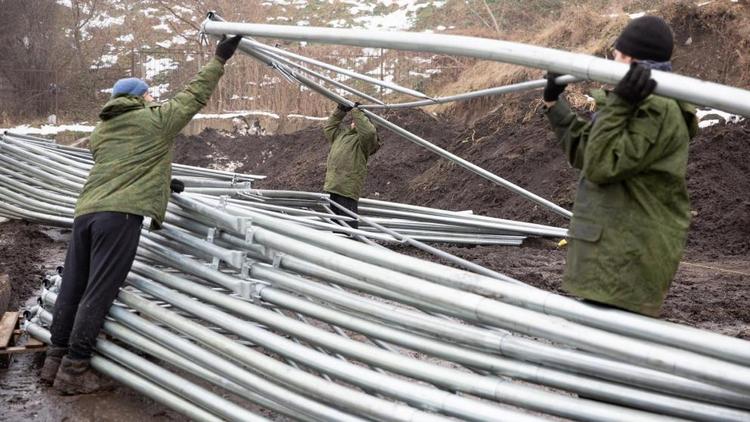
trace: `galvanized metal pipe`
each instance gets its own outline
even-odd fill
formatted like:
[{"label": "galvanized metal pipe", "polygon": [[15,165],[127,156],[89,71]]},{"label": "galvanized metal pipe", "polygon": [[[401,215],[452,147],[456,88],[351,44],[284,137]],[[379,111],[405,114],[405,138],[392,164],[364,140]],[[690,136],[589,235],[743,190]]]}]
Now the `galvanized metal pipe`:
[{"label": "galvanized metal pipe", "polygon": [[234,332],[238,335],[294,360],[303,362],[323,372],[332,374],[351,383],[412,403],[416,406],[439,411],[462,418],[480,421],[509,419],[521,421],[534,421],[540,419],[530,416],[436,390],[390,377],[338,360],[327,355],[312,351],[293,342],[268,333],[233,316],[193,301],[187,296],[169,290],[144,278],[131,275],[127,281],[139,289],[161,298],[182,309]]},{"label": "galvanized metal pipe", "polygon": [[[591,56],[525,44],[482,38],[441,34],[330,28],[318,27],[219,22],[206,19],[201,26],[202,31],[211,34],[236,34],[298,41],[317,42],[375,48],[386,48],[470,57],[543,69],[604,83],[615,84],[624,76],[628,69],[628,65]],[[665,96],[750,117],[750,91],[660,71],[652,71],[652,77],[657,83],[655,93]]]},{"label": "galvanized metal pipe", "polygon": [[[153,399],[158,402],[178,411],[193,420],[205,422],[220,422],[224,419],[215,416],[190,402],[147,380],[127,370],[107,359],[97,355],[94,355],[91,360],[91,364],[94,369],[139,392]],[[50,343],[50,335],[48,331],[37,324],[28,321],[23,329],[35,338],[48,344]]]},{"label": "galvanized metal pipe", "polygon": [[401,421],[447,421],[447,419],[436,415],[431,415],[403,405],[378,399],[334,383],[328,382],[302,371],[291,370],[288,366],[253,350],[238,345],[222,335],[213,332],[193,322],[152,304],[131,293],[122,291],[119,298],[129,306],[139,311],[197,339],[201,342],[221,350],[225,354],[243,363],[290,385],[305,391],[315,392],[317,396],[328,401],[333,401],[338,406],[357,411],[370,417]]},{"label": "galvanized metal pipe", "polygon": [[[460,101],[466,101],[471,99],[525,91],[529,90],[542,88],[547,85],[547,79],[529,81],[479,90],[455,95],[433,98],[429,100],[425,100],[393,104],[370,104],[360,105],[359,108],[372,110],[381,109],[401,109],[428,106]],[[561,85],[574,83],[581,80],[573,76],[565,75],[557,78],[556,83]]]}]

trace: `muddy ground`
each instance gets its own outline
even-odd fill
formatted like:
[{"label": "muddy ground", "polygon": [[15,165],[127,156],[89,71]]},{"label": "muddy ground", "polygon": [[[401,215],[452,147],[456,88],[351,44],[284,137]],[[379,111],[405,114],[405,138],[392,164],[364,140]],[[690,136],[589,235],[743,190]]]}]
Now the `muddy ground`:
[{"label": "muddy ground", "polygon": [[[43,354],[16,355],[9,369],[0,369],[0,421],[36,420],[53,422],[66,421],[96,422],[100,421],[127,422],[135,420],[162,421],[186,421],[184,417],[125,387],[119,387],[115,391],[85,396],[63,397],[56,394],[53,389],[40,383],[38,378]],[[19,221],[11,221],[0,225],[0,271],[10,274],[12,289],[9,309],[16,310],[23,306],[32,305],[39,292],[43,275],[51,272],[64,261],[68,233],[63,230],[43,227]]]}]

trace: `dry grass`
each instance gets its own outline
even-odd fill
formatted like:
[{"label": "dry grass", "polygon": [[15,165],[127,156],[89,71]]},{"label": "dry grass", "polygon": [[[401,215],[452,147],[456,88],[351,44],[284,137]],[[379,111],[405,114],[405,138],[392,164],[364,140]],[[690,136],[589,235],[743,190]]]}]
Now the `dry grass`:
[{"label": "dry grass", "polygon": [[[572,6],[563,21],[548,19],[526,32],[518,31],[510,34],[505,40],[602,56],[609,54],[609,50],[617,35],[627,22],[626,16],[615,18],[604,16],[587,8]],[[448,95],[491,87],[511,84],[542,77],[544,72],[540,70],[497,62],[479,61],[463,72],[458,80],[452,83],[442,86],[435,95]],[[432,111],[440,113],[450,109],[451,105],[434,106]]]},{"label": "dry grass", "polygon": [[[623,2],[599,2],[592,0],[568,6],[556,16],[539,18],[530,25],[526,24],[519,28],[509,28],[501,39],[611,58],[613,42],[629,20],[626,14],[646,9],[651,13],[665,18],[672,26],[676,36],[675,65],[679,73],[741,87],[750,87],[750,34],[750,12],[745,1],[736,3],[725,0],[698,7],[692,2],[673,0],[646,2],[633,1]],[[441,96],[515,83],[543,77],[544,71],[495,62],[477,61],[464,71],[456,81],[436,88],[431,94]],[[522,121],[540,105],[539,101],[531,100],[529,95],[520,94],[479,99],[463,103],[433,106],[429,111],[457,116],[468,123],[491,110],[501,113],[510,121]],[[584,108],[592,105],[584,94],[597,83],[577,84],[568,89],[568,99],[573,105]],[[498,37],[495,33],[484,28],[456,31],[462,34],[491,38]],[[692,46],[684,45],[691,35]]]}]

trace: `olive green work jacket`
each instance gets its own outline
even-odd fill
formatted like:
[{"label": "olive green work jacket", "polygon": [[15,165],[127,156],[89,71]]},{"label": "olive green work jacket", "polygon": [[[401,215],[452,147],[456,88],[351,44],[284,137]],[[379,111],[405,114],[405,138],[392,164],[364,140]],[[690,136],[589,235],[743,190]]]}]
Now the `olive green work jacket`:
[{"label": "olive green work jacket", "polygon": [[90,148],[95,161],[76,204],[75,216],[104,211],[128,213],[152,218],[152,227],[159,228],[163,222],[170,193],[171,164],[173,156],[173,146],[174,138],[201,108],[205,106],[224,71],[224,65],[214,57],[183,90],[164,104],[148,103],[140,96],[119,96],[108,101],[99,115],[100,120],[90,138]]},{"label": "olive green work jacket", "polygon": [[333,193],[356,200],[360,198],[365,179],[367,175],[367,160],[381,147],[375,127],[361,110],[355,108],[351,112],[356,128],[341,127],[341,123],[347,113],[337,109],[327,121],[324,127],[325,138],[332,144],[327,160],[327,167],[324,188],[326,192]]},{"label": "olive green work jacket", "polygon": [[593,92],[598,110],[591,121],[578,117],[564,101],[559,101],[546,112],[570,164],[581,171],[569,234],[569,245],[563,288],[576,296],[643,314],[657,316],[683,253],[690,217],[686,177],[689,141],[697,132],[697,120],[692,106],[668,98],[652,95],[636,106],[631,106],[615,94],[599,90]]}]

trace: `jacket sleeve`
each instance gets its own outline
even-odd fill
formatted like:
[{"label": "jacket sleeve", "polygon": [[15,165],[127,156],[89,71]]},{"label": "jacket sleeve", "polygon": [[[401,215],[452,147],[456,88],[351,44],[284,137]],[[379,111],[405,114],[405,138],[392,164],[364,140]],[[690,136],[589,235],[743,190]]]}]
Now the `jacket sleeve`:
[{"label": "jacket sleeve", "polygon": [[347,113],[337,108],[330,116],[326,122],[323,130],[326,138],[331,143],[334,141],[340,130],[340,125]]},{"label": "jacket sleeve", "polygon": [[352,109],[352,115],[354,120],[359,142],[362,149],[368,157],[376,152],[380,147],[378,140],[377,132],[375,127],[361,110],[357,109]]},{"label": "jacket sleeve", "polygon": [[182,91],[177,94],[170,100],[165,103],[159,108],[161,125],[167,136],[175,136],[193,117],[197,113],[205,106],[216,87],[220,78],[224,72],[224,66],[218,59],[214,58],[207,63]]},{"label": "jacket sleeve", "polygon": [[584,160],[583,174],[591,182],[601,184],[617,182],[628,178],[646,169],[660,158],[657,149],[660,147],[657,142],[664,118],[664,111],[654,105],[644,104],[635,109],[615,94],[609,94],[604,104],[600,109],[595,123],[591,130]]},{"label": "jacket sleeve", "polygon": [[572,167],[579,169],[583,169],[585,153],[591,130],[592,123],[581,118],[571,110],[568,104],[563,100],[559,100],[548,110],[547,115],[550,122],[557,137],[560,141],[568,161]]}]

